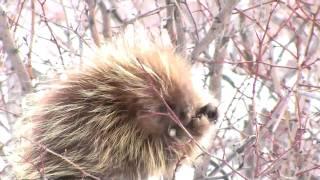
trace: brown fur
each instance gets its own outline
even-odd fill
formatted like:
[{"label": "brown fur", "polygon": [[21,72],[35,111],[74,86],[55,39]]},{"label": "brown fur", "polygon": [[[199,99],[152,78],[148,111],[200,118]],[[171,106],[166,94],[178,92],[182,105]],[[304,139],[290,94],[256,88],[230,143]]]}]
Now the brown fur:
[{"label": "brown fur", "polygon": [[[60,82],[47,92],[46,97],[34,106],[34,111],[24,119],[32,123],[32,133],[26,137],[33,142],[27,149],[24,158],[25,162],[22,177],[36,179],[42,176],[51,179],[79,179],[85,176],[82,172],[85,172],[102,179],[144,179],[149,176],[166,174],[175,167],[176,163],[184,156],[191,156],[196,149],[195,140],[200,140],[210,125],[208,117],[205,113],[198,114],[205,104],[193,88],[191,81],[190,67],[186,64],[185,60],[174,54],[173,50],[159,47],[154,45],[150,47],[136,46],[131,47],[119,45],[102,50],[90,65],[80,72],[73,72],[68,75],[68,79]],[[184,126],[195,139],[191,140],[187,133],[177,125],[174,118],[168,116],[170,110],[165,106],[166,102]],[[45,148],[56,152],[77,165],[76,167],[65,160],[48,152]],[[177,130],[173,135],[169,135],[172,129]]]}]

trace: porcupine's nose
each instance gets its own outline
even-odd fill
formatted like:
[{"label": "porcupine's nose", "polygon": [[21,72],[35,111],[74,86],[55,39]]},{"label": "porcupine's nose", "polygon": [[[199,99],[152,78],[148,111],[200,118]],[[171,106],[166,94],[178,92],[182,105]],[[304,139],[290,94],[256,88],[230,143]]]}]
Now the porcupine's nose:
[{"label": "porcupine's nose", "polygon": [[216,107],[211,103],[206,104],[205,106],[201,107],[197,113],[197,115],[205,115],[207,116],[209,121],[212,122],[216,122],[216,121],[218,118],[218,111]]}]

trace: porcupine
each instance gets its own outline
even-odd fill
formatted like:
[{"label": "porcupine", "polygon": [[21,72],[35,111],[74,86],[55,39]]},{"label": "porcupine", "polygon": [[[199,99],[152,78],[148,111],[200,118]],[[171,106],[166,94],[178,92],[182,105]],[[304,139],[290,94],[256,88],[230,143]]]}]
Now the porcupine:
[{"label": "porcupine", "polygon": [[[166,48],[155,44],[139,45],[143,42],[128,46],[124,43],[115,43],[98,51],[94,59],[80,71],[67,72],[69,78],[57,82],[46,94],[42,99],[34,104],[31,113],[25,116],[23,121],[31,124],[32,132],[26,137],[30,142],[25,151],[24,156],[23,172],[19,177],[34,179],[42,177],[49,179],[91,179],[87,174],[104,179],[145,179],[150,176],[157,175],[167,177],[172,176],[173,170],[181,158],[193,156],[198,149],[197,144],[205,135],[217,117],[217,111],[216,106],[200,95],[192,85],[191,72],[191,67],[186,60],[175,53],[173,48]],[[51,153],[58,153],[61,157]]]}]

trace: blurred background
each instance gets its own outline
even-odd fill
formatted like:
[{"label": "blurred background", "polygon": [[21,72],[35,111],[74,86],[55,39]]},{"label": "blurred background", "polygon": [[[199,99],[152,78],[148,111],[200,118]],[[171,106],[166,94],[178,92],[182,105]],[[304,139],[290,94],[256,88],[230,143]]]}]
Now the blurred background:
[{"label": "blurred background", "polygon": [[[131,33],[131,37],[138,36],[143,32],[169,46],[175,47],[177,52],[193,65],[195,85],[213,94],[219,101],[220,118],[217,124],[217,137],[212,139],[210,151],[213,156],[203,155],[201,163],[195,164],[191,176],[195,179],[320,179],[320,38],[320,0],[314,0],[142,0],[0,0],[0,179],[15,179],[7,158],[12,152],[9,145],[14,141],[13,132],[13,125],[22,114],[24,96],[31,92],[41,93],[52,78],[65,78],[64,73],[67,69],[81,68],[82,63],[89,60],[95,49],[114,37],[125,32]],[[182,179],[187,173],[190,179],[190,171],[177,173],[176,179]]]}]

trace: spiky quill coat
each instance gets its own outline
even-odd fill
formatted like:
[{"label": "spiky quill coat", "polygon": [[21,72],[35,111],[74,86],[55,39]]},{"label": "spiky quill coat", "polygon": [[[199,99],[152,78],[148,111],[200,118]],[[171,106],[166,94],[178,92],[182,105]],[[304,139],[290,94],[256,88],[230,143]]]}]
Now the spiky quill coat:
[{"label": "spiky quill coat", "polygon": [[210,125],[209,120],[215,117],[199,111],[206,105],[192,86],[190,68],[184,59],[175,54],[173,50],[154,45],[141,46],[137,45],[129,46],[117,44],[100,50],[95,59],[82,70],[68,73],[68,78],[55,84],[40,101],[34,103],[31,113],[25,116],[24,122],[31,125],[32,132],[28,135],[24,134],[29,144],[25,150],[20,177],[34,179],[44,177],[50,179],[90,179],[94,176],[103,179],[145,179],[150,176],[157,175],[170,174],[179,160],[184,157],[192,156],[197,148],[195,142],[200,140],[207,131]]}]

